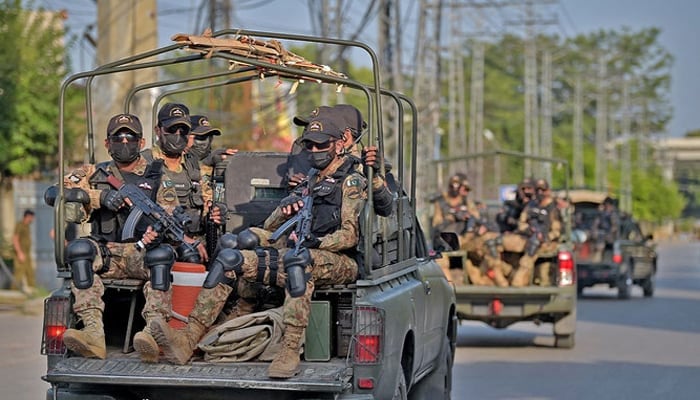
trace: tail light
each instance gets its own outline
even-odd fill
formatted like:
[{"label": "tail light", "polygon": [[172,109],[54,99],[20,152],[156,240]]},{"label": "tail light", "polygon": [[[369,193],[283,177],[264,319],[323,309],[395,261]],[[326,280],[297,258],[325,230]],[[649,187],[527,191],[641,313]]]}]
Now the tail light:
[{"label": "tail light", "polygon": [[70,297],[48,297],[44,303],[44,318],[43,333],[41,351],[41,355],[63,355],[67,352],[63,339],[63,335],[69,326],[70,318]]},{"label": "tail light", "polygon": [[623,262],[623,258],[621,254],[619,253],[614,253],[612,258],[613,262],[617,264],[621,264]]},{"label": "tail light", "polygon": [[558,253],[559,279],[559,286],[566,286],[573,285],[575,281],[575,264],[571,253],[566,251]]},{"label": "tail light", "polygon": [[384,338],[384,319],[383,310],[376,307],[360,306],[356,308],[355,324],[354,361],[357,364],[375,364],[380,362],[382,357],[382,350]]}]

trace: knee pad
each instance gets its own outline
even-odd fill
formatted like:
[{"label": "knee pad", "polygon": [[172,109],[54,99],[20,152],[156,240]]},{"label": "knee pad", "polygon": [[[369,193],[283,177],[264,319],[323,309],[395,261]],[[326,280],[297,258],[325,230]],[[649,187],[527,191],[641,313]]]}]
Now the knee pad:
[{"label": "knee pad", "polygon": [[210,254],[210,259],[213,260],[217,257],[220,251],[225,248],[234,249],[238,248],[238,235],[231,233],[226,233],[221,235],[218,240],[213,254]]},{"label": "knee pad", "polygon": [[244,250],[252,250],[256,248],[260,244],[260,240],[259,236],[249,229],[245,229],[239,233],[237,238],[238,244],[238,248]]},{"label": "knee pad", "polygon": [[211,289],[220,283],[224,283],[233,286],[233,281],[225,276],[225,272],[233,271],[238,275],[242,275],[243,272],[241,267],[244,260],[242,253],[237,249],[222,249],[217,256],[215,260],[211,263],[209,271],[203,284],[203,288]]},{"label": "knee pad", "polygon": [[169,245],[161,245],[146,252],[144,256],[144,264],[150,271],[150,279],[152,288],[156,290],[165,291],[169,290],[171,282],[171,269],[175,261],[175,251]]},{"label": "knee pad", "polygon": [[302,247],[297,255],[296,253],[292,250],[286,252],[283,257],[283,263],[287,277],[286,283],[287,289],[291,297],[299,297],[305,294],[306,284],[309,278],[305,271],[306,266],[312,263],[312,259],[309,250]]},{"label": "knee pad", "polygon": [[94,279],[93,263],[97,255],[97,247],[89,240],[80,238],[69,242],[66,248],[66,261],[71,267],[72,275],[72,279],[76,288],[81,289],[85,289],[89,288],[93,285]]}]

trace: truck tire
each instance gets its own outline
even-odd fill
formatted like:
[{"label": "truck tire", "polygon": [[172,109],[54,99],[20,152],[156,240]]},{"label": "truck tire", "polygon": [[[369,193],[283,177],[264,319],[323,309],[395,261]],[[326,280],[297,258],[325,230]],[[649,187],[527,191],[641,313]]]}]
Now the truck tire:
[{"label": "truck tire", "polygon": [[632,274],[631,265],[629,262],[625,264],[625,270],[624,274],[618,282],[617,284],[618,292],[618,299],[628,299],[631,297],[632,281]]},{"label": "truck tire", "polygon": [[420,400],[424,399],[439,400],[450,400],[452,387],[452,374],[453,354],[449,339],[445,337],[443,348],[438,360],[439,364],[429,375],[425,377],[412,388],[409,394],[409,400]]},{"label": "truck tire", "polygon": [[392,400],[407,400],[407,386],[405,376],[402,368],[398,373],[397,381],[395,391],[393,397],[392,395]]},{"label": "truck tire", "polygon": [[571,333],[573,334],[561,335],[555,335],[555,347],[560,348],[566,349],[570,349],[574,347],[575,343],[575,334]]},{"label": "truck tire", "polygon": [[652,297],[654,293],[655,287],[654,279],[653,276],[651,276],[643,281],[641,285],[643,290],[643,293],[644,297]]}]

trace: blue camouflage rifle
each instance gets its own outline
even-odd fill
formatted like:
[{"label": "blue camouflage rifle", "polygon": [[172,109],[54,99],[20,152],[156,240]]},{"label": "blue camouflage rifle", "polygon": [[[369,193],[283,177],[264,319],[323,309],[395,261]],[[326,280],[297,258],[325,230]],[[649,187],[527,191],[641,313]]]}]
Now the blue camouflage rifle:
[{"label": "blue camouflage rifle", "polygon": [[[178,206],[171,215],[165,209],[150,198],[136,185],[123,182],[100,167],[94,175],[99,181],[105,181],[117,190],[130,208],[130,213],[124,225],[122,233],[122,241],[133,239],[136,225],[144,215],[151,220],[152,229],[170,243],[179,246],[179,251],[184,261],[199,263],[199,256],[197,250],[198,243],[185,243],[185,226],[192,221],[182,207]],[[140,251],[147,247],[140,239],[135,245]]]},{"label": "blue camouflage rifle", "polygon": [[310,238],[312,225],[313,189],[313,185],[320,170],[311,168],[305,182],[301,184],[299,190],[304,189],[303,185],[305,185],[305,195],[301,198],[303,205],[296,215],[275,230],[269,239],[269,243],[274,243],[282,236],[289,233],[292,229],[296,237],[296,242],[294,248],[283,255],[283,262],[287,276],[287,288],[291,297],[297,297],[301,296],[305,293],[307,277],[304,271],[307,265],[312,263],[311,254],[305,246],[305,242]]}]

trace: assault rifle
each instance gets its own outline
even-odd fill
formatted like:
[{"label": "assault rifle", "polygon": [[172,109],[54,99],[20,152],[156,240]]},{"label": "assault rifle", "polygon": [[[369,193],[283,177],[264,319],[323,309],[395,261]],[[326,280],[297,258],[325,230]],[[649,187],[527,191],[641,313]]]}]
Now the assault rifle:
[{"label": "assault rifle", "polygon": [[[184,255],[188,255],[190,259],[184,261],[193,261],[192,254],[198,255],[196,249],[199,243],[185,243],[185,226],[192,221],[181,206],[177,206],[172,215],[150,198],[137,186],[123,182],[100,167],[94,177],[109,184],[119,192],[131,210],[122,230],[122,241],[133,239],[136,226],[144,214],[152,221],[152,228],[159,236],[163,236],[165,240],[180,247],[179,251]],[[137,249],[142,250],[147,247],[140,239],[136,244]]]},{"label": "assault rifle", "polygon": [[298,254],[300,247],[303,247],[305,241],[311,232],[312,222],[312,214],[313,198],[312,196],[313,184],[319,171],[319,169],[311,168],[305,181],[301,183],[299,188],[293,192],[298,192],[302,191],[306,194],[301,197],[303,204],[302,208],[298,213],[275,230],[269,239],[269,243],[275,243],[282,236],[288,234],[293,230],[297,238],[295,249],[295,254]]}]

